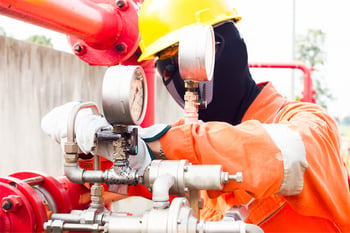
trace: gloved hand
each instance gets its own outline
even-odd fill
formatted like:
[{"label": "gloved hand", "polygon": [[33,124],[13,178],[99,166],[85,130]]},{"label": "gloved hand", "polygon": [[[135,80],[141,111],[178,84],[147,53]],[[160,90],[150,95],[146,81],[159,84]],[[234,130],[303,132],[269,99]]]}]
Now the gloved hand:
[{"label": "gloved hand", "polygon": [[154,158],[154,156],[152,152],[146,143],[149,142],[156,140],[159,140],[161,136],[163,136],[170,128],[170,126],[165,124],[158,124],[145,128],[138,127],[138,133],[139,137],[138,144],[138,154],[134,156],[129,156],[129,166],[136,170],[140,170],[140,173],[144,171],[145,169],[151,162]]},{"label": "gloved hand", "polygon": [[[135,155],[131,155],[128,157],[129,165],[132,168],[137,171],[137,175],[143,175],[145,170],[154,158],[153,153],[145,142],[150,142],[154,140],[158,140],[162,136],[170,129],[169,125],[162,124],[158,124],[147,128],[142,128],[138,126],[129,126],[129,132],[135,127],[139,128],[138,129],[138,153]],[[141,185],[133,186],[123,185],[117,184],[119,185],[109,185],[109,191],[125,195],[132,195],[143,196],[151,198],[148,191],[143,189],[146,186],[139,186]]]},{"label": "gloved hand", "polygon": [[[86,154],[91,153],[94,146],[95,137],[95,133],[99,130],[103,128],[112,129],[112,126],[107,122],[105,118],[99,116],[92,113],[91,109],[81,109],[76,118],[75,129],[76,141],[81,151]],[[57,107],[56,107],[43,117],[41,124],[43,131],[58,143],[64,145],[64,143],[67,139],[67,127],[69,115],[72,109],[76,105],[80,102],[69,102],[65,104]]]},{"label": "gloved hand", "polygon": [[138,140],[138,153],[135,155],[131,155],[128,157],[129,165],[132,168],[137,171],[138,174],[141,175],[145,172],[144,171],[149,164],[150,164],[152,159],[151,156],[150,152],[146,143],[139,137]]}]

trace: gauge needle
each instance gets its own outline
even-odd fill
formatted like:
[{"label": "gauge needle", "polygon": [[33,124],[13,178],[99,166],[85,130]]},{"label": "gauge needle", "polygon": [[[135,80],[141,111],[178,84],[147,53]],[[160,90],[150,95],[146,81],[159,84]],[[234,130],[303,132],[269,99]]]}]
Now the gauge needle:
[{"label": "gauge needle", "polygon": [[132,102],[133,104],[136,98],[136,96],[138,92],[138,88],[136,88],[135,91]]}]

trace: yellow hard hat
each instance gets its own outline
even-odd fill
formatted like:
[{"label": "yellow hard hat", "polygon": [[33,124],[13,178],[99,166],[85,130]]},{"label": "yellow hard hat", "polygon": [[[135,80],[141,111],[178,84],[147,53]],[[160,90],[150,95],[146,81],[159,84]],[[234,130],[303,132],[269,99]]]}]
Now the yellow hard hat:
[{"label": "yellow hard hat", "polygon": [[185,26],[198,23],[208,25],[213,25],[231,19],[237,22],[241,19],[236,10],[230,6],[227,0],[145,0],[142,4],[139,16],[139,29],[141,38],[140,45],[142,53],[138,61],[148,60],[154,58],[157,53],[168,47],[177,43],[180,37],[180,29]]}]

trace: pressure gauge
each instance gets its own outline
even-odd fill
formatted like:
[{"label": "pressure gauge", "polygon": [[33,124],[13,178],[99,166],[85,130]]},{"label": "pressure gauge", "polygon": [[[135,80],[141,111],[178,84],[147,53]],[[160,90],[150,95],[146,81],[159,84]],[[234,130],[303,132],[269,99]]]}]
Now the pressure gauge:
[{"label": "pressure gauge", "polygon": [[145,75],[143,69],[139,66],[125,66],[119,65],[108,68],[104,77],[102,91],[102,102],[104,115],[109,123],[113,125],[119,124],[128,125],[140,125],[145,115],[147,102],[147,87]]},{"label": "pressure gauge", "polygon": [[193,24],[195,25],[190,25],[183,28],[181,33],[181,37],[179,41],[179,68],[180,74],[183,80],[196,81],[198,82],[203,81],[210,81],[213,75],[215,59],[215,40],[213,28],[209,25],[197,24]]}]

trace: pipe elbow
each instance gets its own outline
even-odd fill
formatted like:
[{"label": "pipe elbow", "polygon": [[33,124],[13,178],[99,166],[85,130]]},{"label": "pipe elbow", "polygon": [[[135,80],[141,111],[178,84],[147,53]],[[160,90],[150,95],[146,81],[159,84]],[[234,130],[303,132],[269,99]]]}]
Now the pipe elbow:
[{"label": "pipe elbow", "polygon": [[169,191],[172,186],[175,182],[175,177],[167,174],[166,174],[157,178],[154,183],[152,188],[153,192],[153,198],[152,198],[154,202],[168,202],[169,200]]},{"label": "pipe elbow", "polygon": [[78,163],[65,163],[64,166],[64,173],[69,180],[74,183],[81,184],[85,183],[84,182],[83,177],[84,170],[79,167]]}]

